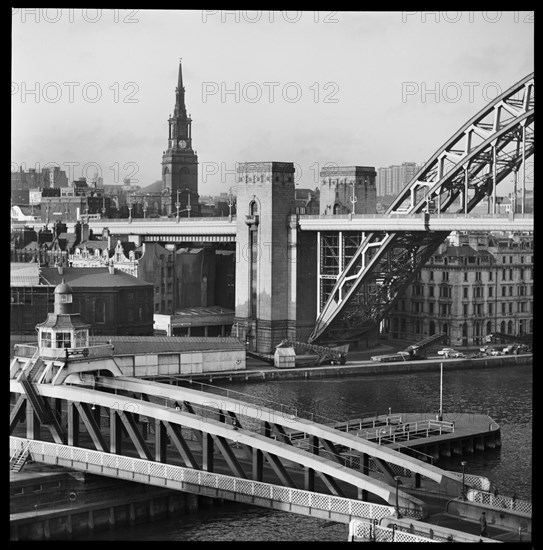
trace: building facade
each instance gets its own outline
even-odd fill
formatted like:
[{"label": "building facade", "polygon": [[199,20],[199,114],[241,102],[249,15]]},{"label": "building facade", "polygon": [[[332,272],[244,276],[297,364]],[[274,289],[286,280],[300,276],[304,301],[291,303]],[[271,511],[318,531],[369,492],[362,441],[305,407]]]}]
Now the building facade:
[{"label": "building facade", "polygon": [[376,188],[377,196],[381,198],[387,197],[390,198],[397,196],[403,188],[415,175],[420,168],[415,162],[405,162],[400,165],[392,165],[388,167],[379,167],[377,173]]},{"label": "building facade", "polygon": [[332,166],[323,168],[320,173],[320,203],[319,207],[321,215],[344,214],[374,214],[376,210],[376,192],[375,181],[376,173],[374,167],[354,166]]},{"label": "building facade", "polygon": [[[54,288],[64,280],[73,289],[73,312],[80,314],[83,322],[90,324],[91,335],[153,335],[153,285],[140,280],[113,268],[67,268],[60,266],[38,268],[39,277],[36,284],[36,274],[29,277],[12,277],[11,290],[10,331],[16,333],[34,333],[36,324],[53,311],[54,301]],[[12,272],[22,272],[17,264],[11,264]]]},{"label": "building facade", "polygon": [[486,335],[498,332],[509,335],[522,337],[533,334],[533,300],[534,290],[533,267],[533,235],[499,236],[481,233],[458,235],[442,245],[419,272],[416,279],[397,300],[391,312],[384,322],[384,332],[395,338],[417,341],[427,336],[440,332],[447,333],[451,346],[476,346],[482,344]]}]

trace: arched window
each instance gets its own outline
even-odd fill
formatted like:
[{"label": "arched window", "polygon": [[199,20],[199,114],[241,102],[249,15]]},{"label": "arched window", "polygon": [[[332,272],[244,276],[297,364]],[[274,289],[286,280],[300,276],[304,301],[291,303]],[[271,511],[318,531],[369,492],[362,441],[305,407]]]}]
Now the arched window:
[{"label": "arched window", "polygon": [[503,320],[500,324],[500,332],[505,333],[506,331],[506,322],[504,321]]},{"label": "arched window", "polygon": [[430,321],[429,326],[429,335],[434,335],[435,333],[435,323],[434,321]]},{"label": "arched window", "polygon": [[490,321],[488,321],[486,325],[486,334],[491,334],[492,332],[492,322]]},{"label": "arched window", "polygon": [[257,215],[258,213],[258,205],[257,201],[252,201],[249,206],[249,211],[250,215]]},{"label": "arched window", "polygon": [[513,322],[511,319],[507,324],[507,334],[512,334],[513,332]]}]

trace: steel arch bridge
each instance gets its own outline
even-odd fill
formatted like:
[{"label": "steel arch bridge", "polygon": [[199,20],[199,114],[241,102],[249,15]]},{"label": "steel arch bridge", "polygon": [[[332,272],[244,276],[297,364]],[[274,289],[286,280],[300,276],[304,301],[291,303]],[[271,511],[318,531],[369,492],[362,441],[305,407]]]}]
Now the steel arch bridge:
[{"label": "steel arch bridge", "polygon": [[[460,495],[462,484],[457,475],[410,456],[323,424],[318,424],[283,411],[259,406],[231,397],[124,376],[100,376],[100,370],[87,375],[85,385],[71,383],[67,378],[62,384],[36,383],[27,378],[10,379],[10,390],[15,397],[10,416],[10,435],[14,435],[19,423],[24,423],[26,439],[33,441],[49,441],[60,446],[82,447],[108,454],[132,456],[152,462],[181,465],[194,470],[223,473],[240,479],[269,482],[292,488],[325,493],[344,498],[366,498],[370,493],[383,503],[393,505],[397,494],[402,510],[419,518],[426,513],[425,503],[408,492],[395,488],[395,475],[412,475],[417,486],[421,476],[434,482],[440,491],[453,498]],[[358,454],[361,460],[358,468],[347,467],[343,455],[346,449]],[[287,433],[289,429],[305,435],[307,447],[296,445]],[[370,468],[379,471],[379,478],[370,476]],[[41,428],[47,428],[44,438]]]},{"label": "steel arch bridge", "polygon": [[[519,169],[521,174],[522,195],[525,190],[526,160],[534,154],[534,128],[535,106],[534,74],[531,73],[496,98],[461,127],[426,163],[400,193],[385,213],[392,218],[410,218],[421,216],[427,221],[431,215],[429,205],[435,205],[435,212],[438,216],[442,213],[467,214],[486,196],[489,200],[489,206],[495,214],[497,199],[496,191],[499,183],[512,174],[514,179],[514,193],[516,197]],[[320,300],[317,320],[308,341],[331,340],[353,337],[374,329],[391,308],[396,299],[449,234],[449,231],[408,232],[376,231],[339,243],[322,243],[333,250],[330,261],[335,266],[319,275]]]}]

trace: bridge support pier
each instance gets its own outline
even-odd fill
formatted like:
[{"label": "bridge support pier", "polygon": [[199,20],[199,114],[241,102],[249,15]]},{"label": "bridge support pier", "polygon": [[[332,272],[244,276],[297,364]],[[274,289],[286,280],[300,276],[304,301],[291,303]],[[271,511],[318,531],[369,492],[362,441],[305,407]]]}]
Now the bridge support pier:
[{"label": "bridge support pier", "polygon": [[41,424],[38,417],[33,408],[31,404],[29,398],[26,401],[26,437],[30,439],[41,439]]},{"label": "bridge support pier", "polygon": [[204,433],[202,436],[202,468],[204,471],[213,472],[214,470],[213,457],[214,459],[214,442],[212,437],[210,434]]},{"label": "bridge support pier", "polygon": [[255,481],[263,481],[263,452],[259,449],[252,449],[252,479]]},{"label": "bridge support pier", "polygon": [[[304,467],[304,489],[307,491],[314,491],[315,483],[315,471],[308,467]],[[315,455],[319,455],[319,440],[317,436],[309,436],[309,452]]]},{"label": "bridge support pier", "polygon": [[68,445],[79,446],[79,432],[80,416],[75,403],[71,401],[67,403],[68,426],[67,435],[68,441]]},{"label": "bridge support pier", "polygon": [[116,410],[110,408],[110,452],[114,454],[122,454],[122,422]]},{"label": "bridge support pier", "polygon": [[[360,457],[360,469],[363,474],[369,476],[369,455],[366,453],[362,453]],[[358,496],[357,494],[359,500],[368,501],[368,491],[364,489],[358,488]]]},{"label": "bridge support pier", "polygon": [[167,431],[164,425],[161,420],[155,418],[155,459],[157,462],[166,463],[167,461],[167,441],[168,443]]}]

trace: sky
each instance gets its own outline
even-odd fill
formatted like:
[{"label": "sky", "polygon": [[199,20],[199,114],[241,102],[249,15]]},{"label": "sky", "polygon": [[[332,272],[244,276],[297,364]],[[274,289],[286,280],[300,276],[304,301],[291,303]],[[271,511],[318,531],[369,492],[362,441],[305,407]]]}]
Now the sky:
[{"label": "sky", "polygon": [[100,174],[106,184],[121,184],[125,177],[143,187],[161,179],[161,159],[168,141],[168,118],[173,112],[179,63],[181,57],[187,110],[192,117],[192,139],[199,161],[199,194],[207,196],[235,190],[235,170],[238,163],[262,161],[294,162],[296,182],[300,188],[317,188],[319,171],[325,166],[355,165],[381,167],[404,162],[424,163],[451,135],[495,97],[534,70],[534,13],[519,11],[370,12],[218,10],[147,10],[12,8],[11,170],[59,165],[71,180]]}]

